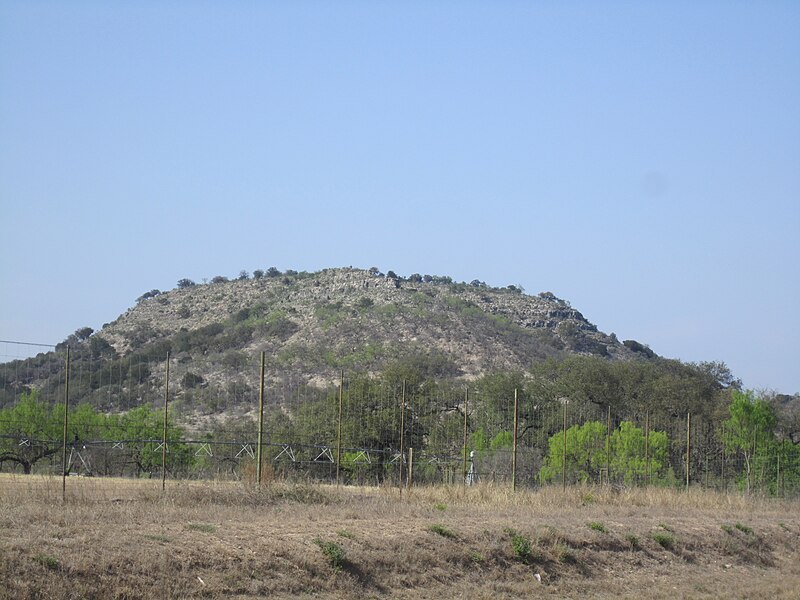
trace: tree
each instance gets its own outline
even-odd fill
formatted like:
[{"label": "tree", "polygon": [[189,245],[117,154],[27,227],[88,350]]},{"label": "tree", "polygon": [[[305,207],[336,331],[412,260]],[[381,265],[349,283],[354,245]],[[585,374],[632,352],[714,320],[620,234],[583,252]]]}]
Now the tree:
[{"label": "tree", "polygon": [[258,280],[262,279],[264,276],[264,271],[260,269],[257,269],[253,271],[253,279]]},{"label": "tree", "polygon": [[[567,472],[581,482],[585,482],[596,479],[599,475],[600,469],[606,466],[606,440],[607,428],[603,423],[592,421],[570,427],[566,432],[566,462]],[[559,475],[563,477],[564,447],[564,434],[560,432],[552,436],[548,442],[548,454],[539,474],[543,481],[551,481]]]},{"label": "tree", "polygon": [[220,275],[216,275],[218,276],[214,276],[211,280],[211,283],[214,284],[224,283],[228,281],[229,281],[227,277]]},{"label": "tree", "polygon": [[21,466],[25,474],[30,474],[36,462],[57,453],[60,447],[59,442],[64,433],[60,430],[60,420],[56,412],[56,408],[39,401],[36,390],[22,394],[17,404],[12,407],[0,410],[0,466],[4,462],[12,462]]},{"label": "tree", "polygon": [[177,285],[178,289],[184,289],[189,288],[195,286],[195,282],[190,279],[186,278],[185,278],[178,280]]},{"label": "tree", "polygon": [[725,423],[725,436],[724,443],[727,450],[741,453],[745,462],[745,483],[747,491],[751,491],[753,484],[753,473],[756,460],[769,455],[770,446],[774,444],[775,438],[774,433],[777,421],[773,408],[768,402],[758,397],[751,391],[743,391],[734,390],[731,395],[731,402],[729,407],[730,417]]},{"label": "tree", "polygon": [[237,276],[237,280],[241,281],[248,280],[249,278],[249,273],[245,270],[241,270],[238,277]]},{"label": "tree", "polygon": [[666,432],[650,431],[647,441],[642,429],[627,421],[623,421],[618,429],[614,430],[611,436],[610,445],[611,449],[610,466],[611,472],[617,477],[622,477],[625,484],[629,485],[638,479],[642,479],[649,474],[656,476],[662,475],[667,465],[668,438]]},{"label": "tree", "polygon": [[281,273],[276,267],[272,266],[267,269],[266,276],[268,278],[274,278],[278,277],[282,274]]}]

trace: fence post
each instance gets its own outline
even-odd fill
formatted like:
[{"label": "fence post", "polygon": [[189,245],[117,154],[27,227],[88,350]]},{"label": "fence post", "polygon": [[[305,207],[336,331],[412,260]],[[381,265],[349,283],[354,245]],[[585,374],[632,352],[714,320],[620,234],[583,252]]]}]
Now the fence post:
[{"label": "fence post", "polygon": [[337,439],[336,470],[336,485],[339,486],[340,480],[340,470],[341,448],[341,433],[342,417],[343,395],[343,386],[344,370],[341,371],[340,381],[338,405]]},{"label": "fence post", "polygon": [[413,447],[409,449],[409,460],[407,478],[407,485],[409,489],[413,486]]},{"label": "fence post", "polygon": [[649,445],[650,424],[649,419],[649,410],[646,411],[645,432],[645,486],[649,485],[650,479],[650,468]]},{"label": "fence post", "polygon": [[462,480],[465,486],[466,485],[467,469],[467,446],[468,424],[467,416],[468,408],[468,388],[465,388],[464,416],[463,439],[463,449]]},{"label": "fence post", "polygon": [[516,492],[517,476],[517,449],[518,427],[518,391],[516,387],[514,390],[514,410],[513,433],[512,467],[512,492]]},{"label": "fence post", "polygon": [[401,497],[402,496],[403,478],[404,448],[405,438],[404,440],[405,424],[405,389],[406,383],[404,379],[402,382],[400,412],[400,438],[399,461],[399,479],[398,483]]},{"label": "fence post", "polygon": [[265,376],[265,352],[262,350],[261,355],[260,382],[259,395],[259,412],[258,435],[257,460],[257,473],[256,471],[257,487],[260,489],[262,481],[262,455],[263,433],[264,384]]},{"label": "fence post", "polygon": [[690,427],[691,423],[691,419],[690,412],[687,412],[687,421],[686,464],[686,490],[689,491],[690,481],[690,467],[691,435],[691,431]]},{"label": "fence post", "polygon": [[168,350],[165,363],[165,400],[163,422],[162,451],[162,491],[165,491],[166,469],[167,437],[168,419],[169,384],[169,372],[170,354]]},{"label": "fence post", "polygon": [[606,470],[607,484],[611,485],[610,484],[610,448],[611,426],[611,407],[609,402],[607,409],[607,425],[606,448]]},{"label": "fence post", "polygon": [[568,398],[561,398],[563,405],[563,441],[562,464],[562,484],[563,492],[566,492],[566,464],[567,442],[567,430],[566,426],[567,422],[567,408]]},{"label": "fence post", "polygon": [[67,470],[67,461],[66,450],[67,440],[68,418],[69,396],[69,382],[70,360],[70,348],[67,344],[66,353],[65,390],[63,421],[62,457],[62,502],[65,502],[65,497]]}]

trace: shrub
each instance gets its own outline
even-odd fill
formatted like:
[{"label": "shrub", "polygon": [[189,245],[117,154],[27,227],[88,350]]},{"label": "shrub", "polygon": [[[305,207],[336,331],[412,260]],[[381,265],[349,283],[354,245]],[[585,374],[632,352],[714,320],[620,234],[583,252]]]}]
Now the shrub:
[{"label": "shrub", "polygon": [[344,549],[334,542],[326,542],[318,538],[313,541],[321,550],[324,555],[335,571],[340,571],[344,566],[346,559],[346,554]]},{"label": "shrub", "polygon": [[190,279],[186,278],[185,278],[178,280],[177,285],[178,289],[184,289],[189,288],[195,286],[195,282]]},{"label": "shrub", "polygon": [[670,534],[665,532],[657,532],[653,534],[653,539],[666,550],[671,550],[674,546],[675,541],[674,537]]}]

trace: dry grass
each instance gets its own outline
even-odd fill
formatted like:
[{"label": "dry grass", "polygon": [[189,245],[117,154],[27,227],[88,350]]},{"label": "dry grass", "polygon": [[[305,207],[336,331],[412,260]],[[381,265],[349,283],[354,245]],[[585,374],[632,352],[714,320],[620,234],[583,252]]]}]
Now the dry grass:
[{"label": "dry grass", "polygon": [[491,486],[419,488],[401,496],[392,488],[341,488],[273,483],[259,492],[235,483],[170,482],[163,495],[158,481],[69,479],[67,503],[61,503],[61,479],[0,476],[0,598],[257,598],[261,597],[400,598],[511,598],[537,596],[557,598],[718,598],[796,598],[800,583],[800,503],[693,490],[689,493],[659,489],[621,491],[589,487],[517,492]]}]

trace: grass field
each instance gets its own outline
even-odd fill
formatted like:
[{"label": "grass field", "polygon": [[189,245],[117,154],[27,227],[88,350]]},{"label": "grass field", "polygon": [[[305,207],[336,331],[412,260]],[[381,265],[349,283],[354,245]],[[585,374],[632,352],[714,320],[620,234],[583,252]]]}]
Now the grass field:
[{"label": "grass field", "polygon": [[69,478],[66,503],[61,503],[61,480],[31,476],[0,476],[0,599],[49,598],[488,598],[800,598],[800,502],[692,490],[637,489],[628,491],[583,487],[516,492],[489,486],[417,488],[400,496],[397,488],[359,488],[271,483],[259,492],[237,483],[169,482],[163,495],[158,481]]}]

